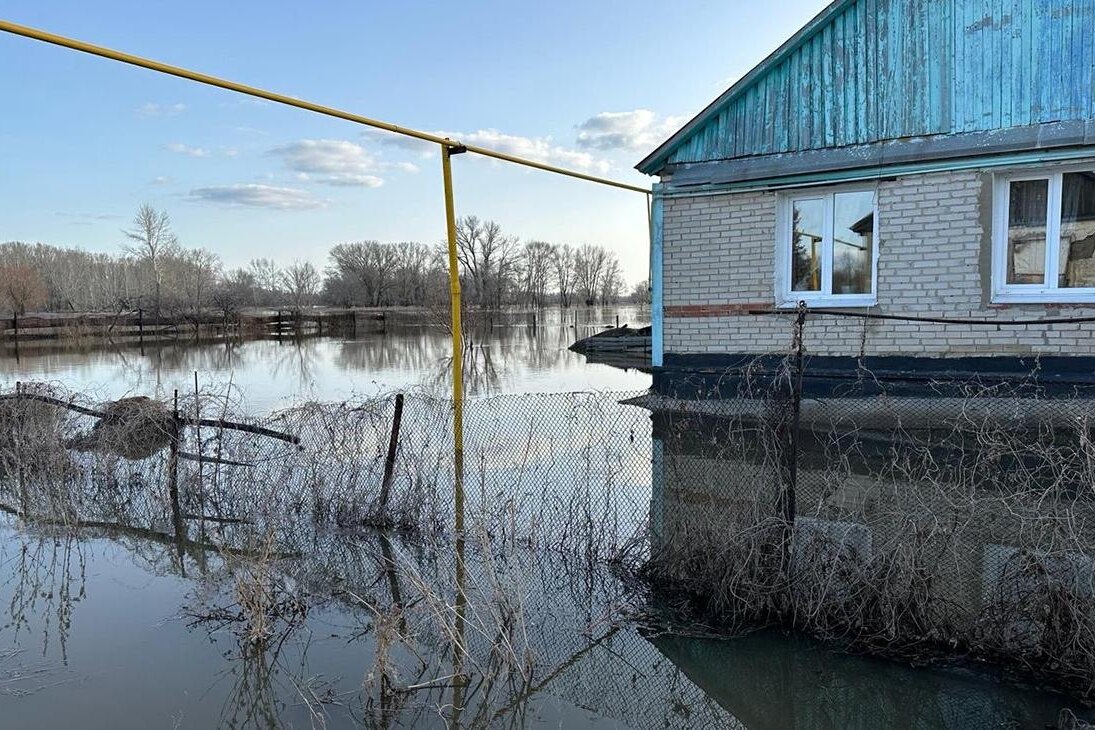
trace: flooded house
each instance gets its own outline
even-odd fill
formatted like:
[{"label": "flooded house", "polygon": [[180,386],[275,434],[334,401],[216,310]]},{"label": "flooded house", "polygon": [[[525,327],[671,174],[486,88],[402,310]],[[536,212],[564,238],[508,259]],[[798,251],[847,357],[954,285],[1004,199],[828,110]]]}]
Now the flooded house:
[{"label": "flooded house", "polygon": [[654,573],[702,593],[726,615],[796,626],[816,635],[872,645],[959,648],[963,653],[1004,660],[1045,675],[1095,678],[1095,548],[1095,478],[1090,470],[1095,372],[1095,15],[1094,0],[837,0],[642,161],[637,169],[658,177],[652,205],[653,390],[633,402],[653,411],[651,526]]},{"label": "flooded house", "polygon": [[[1095,378],[1095,351],[1088,317],[1095,316],[1095,44],[1093,0],[836,0],[636,166],[656,177],[652,219],[653,360],[662,390],[751,358],[788,352],[793,311],[802,303],[809,311],[803,342],[814,366],[833,374],[852,373],[865,362],[874,375],[1029,373],[1036,358],[1042,375],[1088,382]],[[837,317],[822,313],[835,310],[873,317]],[[1008,325],[1021,320],[1050,320],[1047,324]]]}]

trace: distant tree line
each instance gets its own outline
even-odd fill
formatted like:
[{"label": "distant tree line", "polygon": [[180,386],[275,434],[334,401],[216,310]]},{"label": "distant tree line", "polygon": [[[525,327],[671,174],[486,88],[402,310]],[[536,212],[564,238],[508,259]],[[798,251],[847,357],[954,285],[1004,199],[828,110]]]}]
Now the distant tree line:
[{"label": "distant tree line", "polygon": [[[432,245],[413,242],[386,243],[373,240],[337,244],[330,251],[324,272],[306,261],[296,261],[283,266],[267,258],[255,258],[245,267],[226,270],[219,256],[208,249],[183,247],[174,233],[168,214],[144,204],[135,215],[117,254],[18,242],[0,243],[0,296],[7,311],[97,312],[142,309],[151,312],[181,315],[214,309],[230,314],[246,307],[277,307],[302,308],[319,303],[343,306],[432,306],[448,300],[448,252],[444,242]],[[458,220],[458,254],[464,302],[479,307],[612,304],[626,295],[642,302],[646,297],[645,281],[626,293],[617,255],[600,246],[589,244],[578,246],[519,240],[496,223],[469,216]]]}]

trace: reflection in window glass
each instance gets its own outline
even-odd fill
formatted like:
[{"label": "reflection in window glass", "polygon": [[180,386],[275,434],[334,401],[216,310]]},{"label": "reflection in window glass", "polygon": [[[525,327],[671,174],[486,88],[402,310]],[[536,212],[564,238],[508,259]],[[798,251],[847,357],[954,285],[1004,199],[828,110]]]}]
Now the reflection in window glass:
[{"label": "reflection in window glass", "polygon": [[1095,287],[1095,173],[1064,173],[1062,183],[1062,203],[1060,235],[1058,287]]},{"label": "reflection in window glass", "polygon": [[792,292],[821,291],[821,263],[825,207],[824,199],[795,200],[793,204],[791,274]]},{"label": "reflection in window glass", "polygon": [[1043,284],[1045,279],[1045,258],[1048,179],[1014,181],[1010,183],[1007,250],[1007,284]]},{"label": "reflection in window glass", "polygon": [[872,269],[874,222],[874,193],[870,191],[835,194],[834,212],[832,293],[837,294],[868,294],[872,292]]}]

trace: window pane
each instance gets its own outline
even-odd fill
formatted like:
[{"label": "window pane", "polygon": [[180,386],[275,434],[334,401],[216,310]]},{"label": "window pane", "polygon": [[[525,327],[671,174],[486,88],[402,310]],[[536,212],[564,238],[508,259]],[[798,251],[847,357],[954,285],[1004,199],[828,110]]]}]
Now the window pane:
[{"label": "window pane", "polygon": [[1095,218],[1095,174],[1086,172],[1063,174],[1062,201],[1062,213],[1060,235],[1058,286],[1063,288],[1082,287],[1095,287]]},{"label": "window pane", "polygon": [[833,263],[832,290],[834,294],[869,294],[872,290],[872,275],[875,195],[870,191],[841,193],[835,195],[834,214]]},{"label": "window pane", "polygon": [[792,292],[821,291],[821,263],[823,232],[825,213],[825,201],[821,198],[820,199],[798,200],[793,202],[791,274]]},{"label": "window pane", "polygon": [[1045,256],[1048,179],[1036,180],[1014,181],[1010,184],[1007,255],[1007,284],[1043,284],[1045,277]]}]

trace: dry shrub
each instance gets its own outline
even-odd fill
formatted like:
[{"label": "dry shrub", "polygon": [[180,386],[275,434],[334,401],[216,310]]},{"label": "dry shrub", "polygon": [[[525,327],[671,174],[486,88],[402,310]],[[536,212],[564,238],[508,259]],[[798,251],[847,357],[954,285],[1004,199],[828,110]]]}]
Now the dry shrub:
[{"label": "dry shrub", "polygon": [[129,460],[143,460],[168,447],[175,429],[174,418],[171,410],[163,403],[144,396],[137,396],[121,399],[107,404],[103,411],[103,416],[96,421],[89,431],[82,431],[66,441],[65,446],[78,451],[95,451],[115,454]]}]

